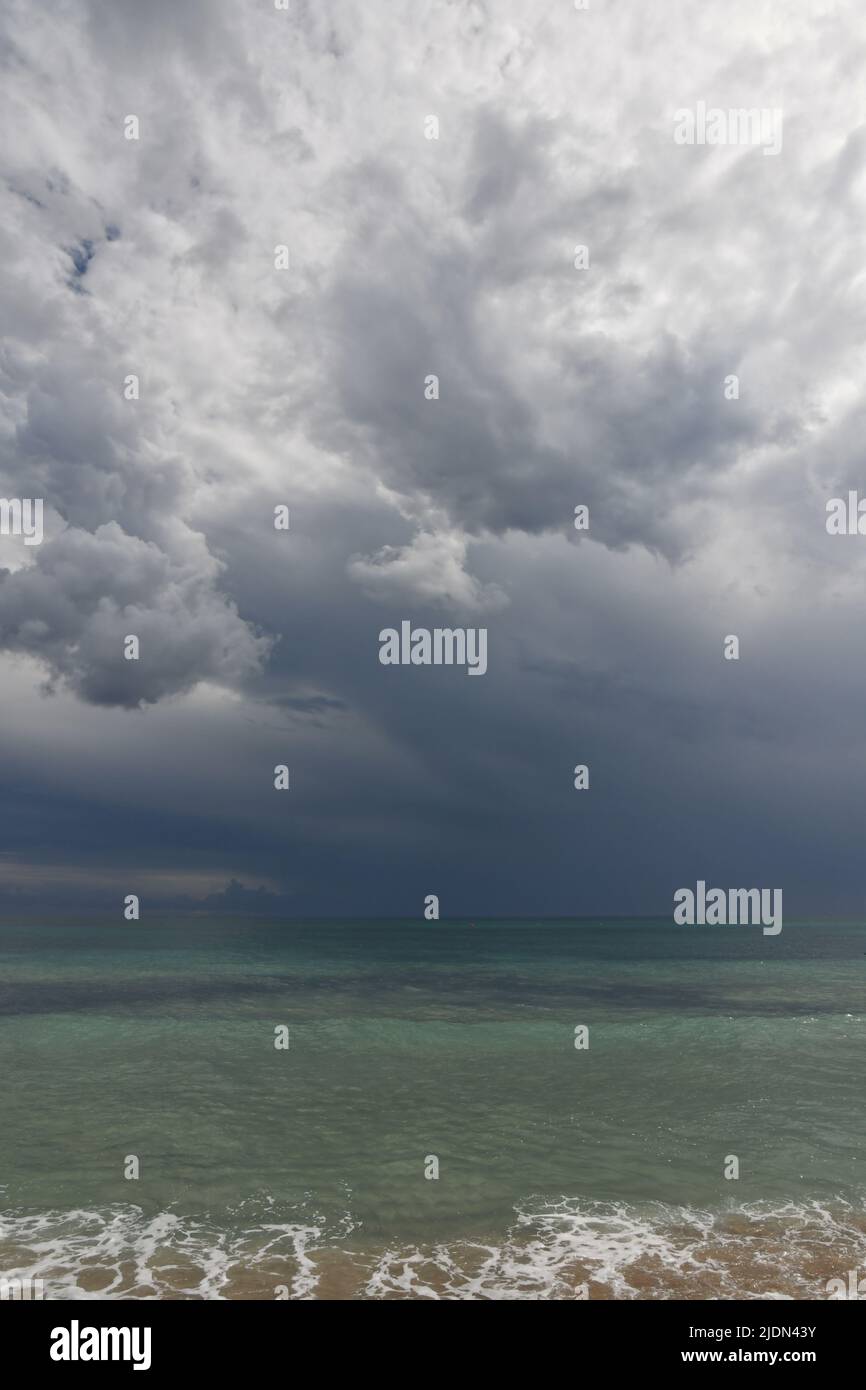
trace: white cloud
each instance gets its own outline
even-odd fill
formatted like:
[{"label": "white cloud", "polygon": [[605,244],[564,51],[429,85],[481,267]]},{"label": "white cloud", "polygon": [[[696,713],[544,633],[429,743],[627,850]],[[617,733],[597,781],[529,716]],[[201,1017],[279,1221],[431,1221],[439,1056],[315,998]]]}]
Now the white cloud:
[{"label": "white cloud", "polygon": [[465,537],[455,534],[422,532],[417,534],[409,545],[400,547],[386,546],[371,557],[353,557],[348,567],[351,576],[367,594],[377,599],[390,601],[417,598],[475,613],[496,611],[508,605],[507,596],[498,585],[482,583],[466,571],[467,545]]}]

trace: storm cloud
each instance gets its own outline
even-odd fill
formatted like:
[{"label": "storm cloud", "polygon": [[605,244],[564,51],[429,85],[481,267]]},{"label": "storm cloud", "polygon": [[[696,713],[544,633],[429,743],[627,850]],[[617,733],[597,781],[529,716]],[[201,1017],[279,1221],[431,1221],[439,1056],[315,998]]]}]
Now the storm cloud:
[{"label": "storm cloud", "polygon": [[[12,0],[4,6],[3,112],[0,456],[3,496],[45,499],[43,544],[0,536],[0,632],[9,842],[0,877],[14,899],[107,903],[133,878],[165,905],[418,915],[424,893],[440,892],[445,913],[667,911],[673,884],[696,880],[783,882],[790,912],[859,910],[854,834],[866,753],[860,718],[866,664],[858,638],[866,567],[857,538],[826,535],[826,500],[866,486],[862,458],[866,128],[857,91],[866,38],[856,3],[801,7],[592,0],[590,8],[465,0],[367,5],[92,0],[43,10]],[[481,681],[447,670],[382,668],[377,634],[407,619],[425,627],[487,624],[489,669]],[[782,149],[676,144],[675,113],[698,104],[783,111]],[[591,792],[574,793],[574,764],[591,765]],[[274,793],[273,767],[291,766],[292,792]],[[723,661],[723,639],[740,635],[740,663]],[[123,659],[127,634],[140,638],[140,659]],[[575,506],[589,507],[589,530],[574,529]],[[278,505],[291,510],[290,530],[273,528]]]}]

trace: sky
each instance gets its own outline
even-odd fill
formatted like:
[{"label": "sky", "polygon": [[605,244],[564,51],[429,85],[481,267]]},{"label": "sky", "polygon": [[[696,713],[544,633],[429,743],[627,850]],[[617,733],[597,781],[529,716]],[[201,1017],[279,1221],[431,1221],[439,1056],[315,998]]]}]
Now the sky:
[{"label": "sky", "polygon": [[[0,912],[121,914],[125,894],[140,894],[141,912],[422,917],[426,895],[438,895],[442,917],[668,914],[682,884],[783,888],[786,916],[858,916],[866,907],[862,849],[866,784],[866,536],[827,534],[827,501],[865,487],[866,24],[859,1],[732,0],[722,7],[678,0],[379,1],[139,0],[2,1],[1,495],[45,500],[42,543],[0,535]],[[402,625],[487,630],[487,669],[381,664],[379,632]],[[676,114],[700,106],[780,112],[780,149],[749,142],[679,143]],[[127,635],[139,637],[139,660],[123,657]],[[575,790],[574,766],[589,768],[589,788]],[[274,788],[276,766],[289,767],[289,790]]]}]

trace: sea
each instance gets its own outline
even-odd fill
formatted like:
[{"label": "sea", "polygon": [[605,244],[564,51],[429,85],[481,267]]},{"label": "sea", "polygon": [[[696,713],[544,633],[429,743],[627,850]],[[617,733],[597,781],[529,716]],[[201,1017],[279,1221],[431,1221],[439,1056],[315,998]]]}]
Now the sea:
[{"label": "sea", "polygon": [[163,1299],[352,1300],[821,1299],[835,1279],[866,1278],[866,931],[863,923],[787,923],[776,938],[750,926],[682,927],[657,919],[296,921],[178,916],[137,922],[22,921],[0,925],[0,1280],[40,1281],[44,1299]]}]

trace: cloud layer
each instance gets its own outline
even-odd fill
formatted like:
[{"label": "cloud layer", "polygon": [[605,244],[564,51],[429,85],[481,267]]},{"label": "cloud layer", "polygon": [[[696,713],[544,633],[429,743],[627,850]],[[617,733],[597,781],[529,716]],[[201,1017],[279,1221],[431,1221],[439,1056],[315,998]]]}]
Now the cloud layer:
[{"label": "cloud layer", "polygon": [[[104,874],[104,855],[177,901],[269,894],[304,911],[413,911],[439,887],[452,912],[666,911],[672,886],[699,876],[786,883],[805,910],[854,910],[863,898],[850,856],[865,750],[859,725],[866,665],[857,642],[866,569],[857,539],[826,536],[825,500],[866,484],[862,463],[866,128],[858,84],[866,40],[856,3],[789,7],[739,0],[723,8],[597,0],[584,12],[567,3],[295,4],[97,0],[40,10],[16,0],[6,5],[3,103],[2,310],[8,338],[0,366],[0,462],[3,496],[45,498],[43,545],[0,537],[0,650],[6,688],[9,791],[44,818],[41,844],[20,816],[2,877],[33,892],[33,871]],[[489,626],[489,671],[483,680],[378,666],[377,632],[402,620]],[[782,150],[676,144],[674,113],[698,104],[784,110]],[[580,803],[569,778],[575,762],[592,764],[592,792]],[[273,790],[273,765],[293,767],[288,809]],[[741,636],[740,664],[721,660],[727,633]],[[291,508],[291,530],[274,531],[275,505]],[[126,635],[140,637],[140,661],[123,660]],[[574,531],[575,505],[589,506],[589,532]],[[139,119],[139,140],[123,138],[128,115]],[[68,831],[71,806],[89,834]]]}]

